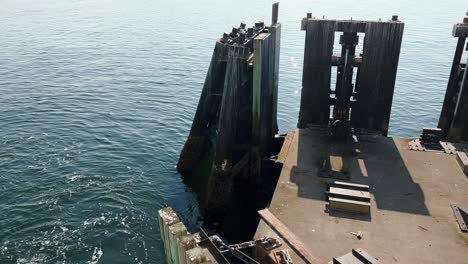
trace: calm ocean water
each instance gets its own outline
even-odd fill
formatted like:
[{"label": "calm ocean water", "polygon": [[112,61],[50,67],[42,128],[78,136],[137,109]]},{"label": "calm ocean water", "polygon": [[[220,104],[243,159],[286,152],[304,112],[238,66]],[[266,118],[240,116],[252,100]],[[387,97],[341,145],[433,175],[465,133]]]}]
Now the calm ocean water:
[{"label": "calm ocean water", "polygon": [[[271,1],[159,0],[68,0],[10,1],[0,0],[0,192],[0,263],[164,263],[157,221],[157,210],[167,204],[175,208],[192,229],[202,222],[195,194],[185,186],[175,170],[178,154],[188,133],[216,38],[241,21],[251,24],[260,18],[269,22]],[[348,19],[387,19],[397,13],[406,24],[393,106],[390,135],[416,137],[422,126],[435,126],[442,102],[455,44],[451,31],[453,23],[461,20],[468,8],[465,0],[436,1],[319,1],[284,1],[280,3],[280,20],[283,24],[280,77],[279,125],[282,132],[295,128],[300,96],[304,34],[300,30],[300,21],[307,11],[319,16]]]}]

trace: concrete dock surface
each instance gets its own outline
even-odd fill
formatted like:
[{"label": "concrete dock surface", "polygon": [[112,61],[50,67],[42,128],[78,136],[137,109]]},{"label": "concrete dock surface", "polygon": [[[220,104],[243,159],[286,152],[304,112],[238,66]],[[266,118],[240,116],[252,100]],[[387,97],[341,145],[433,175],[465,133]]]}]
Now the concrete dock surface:
[{"label": "concrete dock surface", "polygon": [[[353,249],[361,248],[383,263],[468,263],[468,233],[461,233],[450,204],[468,205],[468,179],[457,162],[456,155],[434,152],[413,151],[408,149],[408,143],[411,139],[392,138],[375,135],[355,135],[352,141],[344,144],[329,142],[325,128],[313,127],[289,132],[277,161],[283,162],[283,167],[269,208],[270,212],[292,232],[312,255],[327,263],[335,257],[343,256]],[[371,198],[370,207],[370,214],[361,214],[331,209],[326,198],[327,183],[336,180],[317,176],[325,167],[334,170],[341,170],[350,174],[350,180],[345,182],[369,185]],[[261,219],[256,234],[256,238],[264,236],[279,237],[277,233]],[[280,249],[288,247],[293,263],[307,263],[284,241]],[[363,236],[360,240],[356,235],[360,231]]]}]

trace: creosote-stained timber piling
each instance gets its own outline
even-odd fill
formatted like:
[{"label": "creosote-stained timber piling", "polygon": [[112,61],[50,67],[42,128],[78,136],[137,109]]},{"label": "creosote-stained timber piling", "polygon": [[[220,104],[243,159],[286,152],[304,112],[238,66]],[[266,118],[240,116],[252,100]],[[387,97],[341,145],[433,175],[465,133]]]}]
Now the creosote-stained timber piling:
[{"label": "creosote-stained timber piling", "polygon": [[181,153],[177,168],[179,172],[186,175],[193,171],[200,161],[210,150],[214,150],[214,157],[212,163],[212,171],[208,181],[208,185],[205,218],[207,222],[222,223],[229,205],[232,198],[234,185],[238,183],[252,185],[261,182],[261,168],[262,160],[267,159],[271,150],[272,143],[278,131],[277,118],[278,80],[281,26],[278,22],[278,3],[274,3],[272,11],[272,25],[266,26],[264,22],[257,22],[253,27],[247,28],[243,22],[239,27],[235,27],[216,42],[212,57],[190,133]]},{"label": "creosote-stained timber piling", "polygon": [[[465,48],[466,39],[468,36],[468,17],[465,17],[463,23],[458,23],[453,26],[452,36],[458,39],[453,61],[448,83],[439,121],[438,127],[442,129],[445,140],[456,142],[461,140],[464,141],[468,141],[468,72],[466,66],[468,62],[464,63],[461,62],[463,51]],[[465,49],[468,51],[468,44]]]},{"label": "creosote-stained timber piling", "polygon": [[[350,119],[352,127],[380,131],[383,135],[387,135],[393,95],[404,25],[397,16],[393,16],[391,20],[387,21],[334,20],[324,19],[316,19],[309,13],[302,21],[301,29],[306,32],[304,56],[302,91],[298,127],[305,128],[310,124],[325,125],[329,124],[331,107],[335,106],[335,114],[338,106],[351,109],[351,113],[345,112],[351,116],[343,119]],[[337,31],[341,33],[339,43],[344,46],[342,51],[346,51],[345,46],[356,45],[359,41],[363,41],[363,52],[355,56],[351,53],[333,54],[333,48],[335,44],[335,35]],[[338,72],[336,89],[331,89],[332,67],[336,67]],[[352,77],[354,67],[357,73],[354,84],[351,79],[348,80],[350,87],[340,88],[340,84],[346,85],[347,76]],[[350,90],[350,95],[344,96],[338,93]],[[349,69],[350,74],[344,73],[345,69]]]}]

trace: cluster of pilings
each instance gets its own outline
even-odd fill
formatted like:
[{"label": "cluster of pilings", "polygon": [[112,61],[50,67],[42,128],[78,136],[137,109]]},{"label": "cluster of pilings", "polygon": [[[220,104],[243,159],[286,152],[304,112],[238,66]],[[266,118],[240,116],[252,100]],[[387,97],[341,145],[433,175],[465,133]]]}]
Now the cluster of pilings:
[{"label": "cluster of pilings", "polygon": [[[387,135],[393,95],[404,25],[395,15],[389,21],[367,21],[316,19],[309,13],[302,21],[301,29],[306,32],[304,58],[302,89],[298,128],[304,128],[311,124],[318,125],[328,125],[330,121],[330,113],[333,112],[333,117],[348,122],[351,127],[369,130],[380,131],[383,135]],[[339,54],[333,54],[336,32],[340,32],[340,43],[343,51]],[[331,88],[332,67],[337,67],[336,86]],[[362,53],[355,54],[358,41],[363,41],[363,49]],[[360,35],[364,35],[363,40],[359,39]],[[354,84],[353,79],[354,73],[356,75]]]},{"label": "cluster of pilings", "polygon": [[443,105],[438,125],[438,127],[442,129],[443,137],[446,141],[456,142],[459,141],[468,141],[468,74],[467,67],[468,61],[465,63],[462,62],[462,58],[464,49],[468,50],[468,44],[465,49],[466,38],[468,37],[468,17],[464,17],[463,23],[458,23],[454,25],[452,35],[458,39],[452,66]]},{"label": "cluster of pilings", "polygon": [[195,169],[199,162],[210,150],[214,150],[214,155],[211,174],[208,181],[207,200],[205,206],[205,221],[222,224],[224,218],[233,198],[233,189],[236,182],[243,181],[249,184],[256,184],[260,178],[262,160],[267,159],[270,155],[272,143],[278,130],[277,123],[278,75],[281,25],[277,22],[278,10],[277,2],[273,7],[272,25],[267,26],[262,22],[257,22],[253,27],[247,28],[243,23],[238,27],[233,28],[230,33],[224,33],[222,38],[216,42],[214,50],[190,133],[181,153],[176,169],[185,176]]}]

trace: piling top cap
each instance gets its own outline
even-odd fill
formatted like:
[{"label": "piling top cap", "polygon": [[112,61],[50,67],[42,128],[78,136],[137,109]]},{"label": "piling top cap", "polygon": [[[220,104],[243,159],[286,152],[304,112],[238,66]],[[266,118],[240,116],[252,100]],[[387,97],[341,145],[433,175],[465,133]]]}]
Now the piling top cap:
[{"label": "piling top cap", "polygon": [[392,21],[398,21],[398,15],[392,15]]}]

